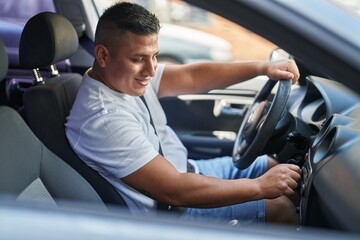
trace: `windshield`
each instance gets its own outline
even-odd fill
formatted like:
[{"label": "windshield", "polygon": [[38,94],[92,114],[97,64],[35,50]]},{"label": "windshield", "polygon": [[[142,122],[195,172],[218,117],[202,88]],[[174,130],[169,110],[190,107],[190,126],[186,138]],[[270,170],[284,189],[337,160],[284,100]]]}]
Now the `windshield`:
[{"label": "windshield", "polygon": [[360,1],[358,0],[328,0],[332,3],[343,10],[360,20]]}]

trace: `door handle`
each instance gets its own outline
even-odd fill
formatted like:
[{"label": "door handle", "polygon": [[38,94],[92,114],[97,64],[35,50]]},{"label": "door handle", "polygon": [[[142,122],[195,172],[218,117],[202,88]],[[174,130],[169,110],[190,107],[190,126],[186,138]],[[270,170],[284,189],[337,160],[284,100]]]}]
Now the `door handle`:
[{"label": "door handle", "polygon": [[236,104],[228,102],[224,99],[219,100],[221,101],[216,101],[214,105],[214,109],[213,110],[214,116],[218,117],[219,116],[244,116],[245,112],[246,113],[248,106],[245,104]]}]

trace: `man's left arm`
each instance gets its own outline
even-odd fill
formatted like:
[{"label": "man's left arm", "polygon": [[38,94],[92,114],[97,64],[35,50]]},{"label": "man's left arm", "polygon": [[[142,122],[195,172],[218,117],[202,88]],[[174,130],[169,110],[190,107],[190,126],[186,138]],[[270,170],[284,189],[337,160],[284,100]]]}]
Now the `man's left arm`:
[{"label": "man's left arm", "polygon": [[299,77],[299,72],[294,60],[282,60],[277,62],[257,61],[238,62],[226,63],[219,63],[209,62],[180,65],[166,65],[161,81],[158,94],[159,97],[164,96],[175,96],[180,94],[199,93],[203,93],[215,89],[224,88],[234,84],[242,82],[260,75],[266,75],[271,79],[277,80],[280,79],[291,79],[295,83]]}]

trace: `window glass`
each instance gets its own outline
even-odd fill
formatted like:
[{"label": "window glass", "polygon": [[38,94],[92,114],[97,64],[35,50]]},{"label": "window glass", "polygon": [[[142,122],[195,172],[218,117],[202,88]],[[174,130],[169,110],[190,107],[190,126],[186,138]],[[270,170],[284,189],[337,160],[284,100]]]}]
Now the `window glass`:
[{"label": "window glass", "polygon": [[328,0],[340,8],[349,13],[353,16],[360,20],[360,1],[358,0]]},{"label": "window glass", "polygon": [[0,0],[0,15],[1,17],[10,18],[21,19],[26,20],[38,13],[41,12],[45,11],[49,11],[53,12],[55,11],[54,6],[52,0]]},{"label": "window glass", "polygon": [[[131,2],[136,2],[140,4],[156,14],[162,23],[167,23],[174,24],[208,33],[222,39],[231,45],[232,60],[266,60],[269,56],[271,52],[276,46],[263,38],[249,31],[248,30],[221,17],[199,8],[192,6],[185,2],[178,0],[134,0]],[[94,0],[99,14],[100,16],[104,10],[118,0]],[[219,55],[219,51],[215,51],[212,53]],[[206,40],[202,42],[210,42]]]}]

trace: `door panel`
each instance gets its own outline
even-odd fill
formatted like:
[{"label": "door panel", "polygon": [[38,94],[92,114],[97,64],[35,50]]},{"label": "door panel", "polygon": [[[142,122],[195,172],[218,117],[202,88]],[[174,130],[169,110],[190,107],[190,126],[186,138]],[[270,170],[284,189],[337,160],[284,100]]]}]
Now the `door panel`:
[{"label": "door panel", "polygon": [[159,99],[167,116],[169,126],[172,127],[188,150],[190,159],[203,159],[212,158],[220,156],[231,156],[235,138],[248,107],[252,102],[256,91],[231,89],[232,90],[218,90],[205,94],[182,95],[177,97],[166,97]]}]

